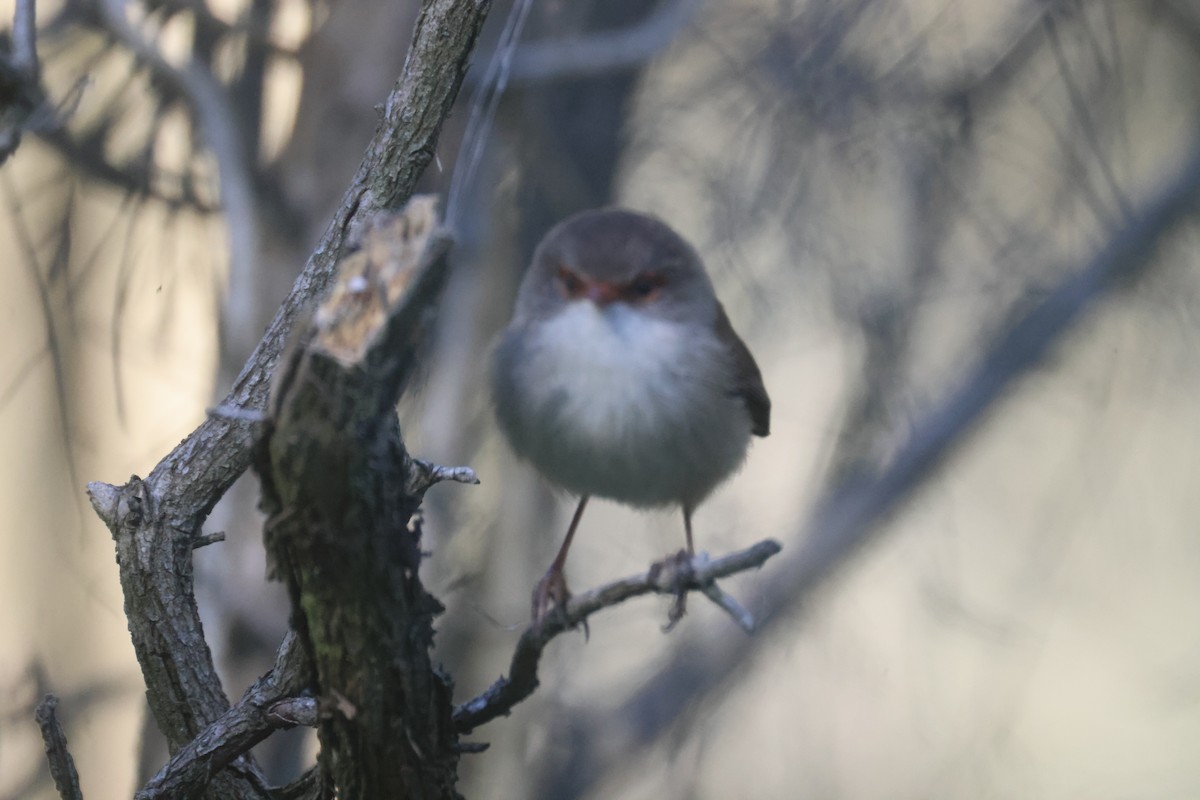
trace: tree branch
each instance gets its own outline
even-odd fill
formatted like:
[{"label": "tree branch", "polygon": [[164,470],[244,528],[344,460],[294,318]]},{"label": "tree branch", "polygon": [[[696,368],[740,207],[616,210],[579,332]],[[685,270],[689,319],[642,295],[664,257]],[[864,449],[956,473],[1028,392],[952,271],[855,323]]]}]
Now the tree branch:
[{"label": "tree branch", "polygon": [[679,32],[693,19],[701,4],[701,0],[663,0],[641,22],[623,29],[600,31],[564,39],[524,43],[516,52],[511,66],[510,81],[516,85],[588,77],[618,70],[638,67],[664,50]]},{"label": "tree branch", "polygon": [[481,695],[456,707],[453,716],[455,727],[460,734],[467,733],[498,716],[507,715],[514,706],[528,697],[539,685],[537,670],[541,655],[548,643],[561,633],[586,623],[587,618],[598,611],[646,594],[665,594],[675,596],[684,591],[700,591],[732,615],[743,629],[755,627],[754,620],[731,598],[716,587],[714,580],[740,572],[761,567],[766,560],[780,552],[782,546],[774,540],[765,540],[745,549],[711,561],[703,554],[690,559],[668,559],[653,566],[647,572],[610,583],[571,598],[561,612],[550,614],[539,629],[531,626],[524,631],[513,654],[508,677],[501,677]]},{"label": "tree branch", "polygon": [[[134,27],[128,18],[129,0],[97,0],[100,19],[108,31],[138,59],[148,65],[157,76],[175,88],[186,99],[207,148],[216,162],[221,205],[228,231],[230,283],[227,303],[252,303],[255,297],[251,278],[258,252],[257,204],[253,182],[254,170],[241,133],[241,125],[226,91],[205,65],[195,58],[174,66],[161,54],[155,44]],[[245,319],[252,315],[235,313],[228,316]]]},{"label": "tree branch", "polygon": [[34,83],[38,83],[40,71],[36,48],[36,0],[16,0],[14,12],[12,55],[11,64],[26,74]]},{"label": "tree branch", "polygon": [[251,686],[236,705],[216,720],[173,756],[168,764],[135,795],[136,800],[198,796],[208,785],[212,777],[275,730],[302,725],[316,726],[316,700],[297,696],[311,685],[311,671],[293,632],[289,631],[279,649],[274,668]]},{"label": "tree branch", "polygon": [[36,708],[35,717],[41,731],[51,774],[60,796],[63,800],[83,800],[79,779],[73,760],[68,750],[65,732],[56,715],[57,699],[54,695],[47,695]]},{"label": "tree branch", "polygon": [[24,131],[42,127],[46,100],[40,82],[40,68],[36,47],[36,0],[15,0],[11,53],[0,52],[0,166],[17,149]]},{"label": "tree branch", "polygon": [[[206,515],[250,463],[252,446],[261,427],[248,420],[211,416],[158,464],[144,481],[135,476],[122,488],[95,482],[88,487],[94,509],[114,534],[130,631],[146,685],[151,712],[173,751],[178,751],[230,709],[204,638],[193,595],[191,551]],[[335,266],[346,247],[352,226],[382,209],[403,205],[432,156],[440,128],[458,91],[471,50],[490,5],[489,0],[426,0],[419,16],[405,68],[387,100],[381,124],[339,208],[300,276],[221,406],[265,410],[270,378],[296,317],[313,298],[327,290]],[[219,774],[209,794],[224,798],[263,797],[257,776],[236,778]]]},{"label": "tree branch", "polygon": [[[717,587],[714,580],[760,567],[781,550],[780,544],[769,539],[712,561],[704,554],[681,563],[681,568],[666,571],[661,563],[642,574],[615,581],[570,599],[564,614],[549,618],[540,633],[528,628],[519,640],[509,678],[502,678],[481,695],[455,708],[452,720],[458,733],[466,733],[498,716],[507,715],[513,707],[531,694],[538,684],[536,670],[541,653],[553,638],[586,622],[592,614],[645,594],[675,595],[681,591],[700,591],[730,613],[741,627],[752,629],[755,623],[736,601]],[[205,789],[212,775],[277,729],[301,725],[315,728],[320,718],[317,699],[298,695],[311,681],[295,633],[289,632],[280,648],[274,669],[248,689],[241,700],[184,748],[135,796],[139,800],[191,796]],[[413,462],[422,468],[459,482],[465,468],[434,468],[424,462]],[[471,751],[471,745],[459,745],[459,751]]]}]

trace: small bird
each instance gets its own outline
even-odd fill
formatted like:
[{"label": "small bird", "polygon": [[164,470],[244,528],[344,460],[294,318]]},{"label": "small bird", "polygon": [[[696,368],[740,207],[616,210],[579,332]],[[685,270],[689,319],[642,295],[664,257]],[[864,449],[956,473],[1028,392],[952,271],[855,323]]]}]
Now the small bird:
[{"label": "small bird", "polygon": [[[655,217],[614,207],[578,213],[555,226],[541,241],[520,287],[512,321],[502,333],[492,359],[491,390],[498,421],[513,449],[552,483],[580,498],[559,552],[532,595],[533,624],[539,627],[551,607],[561,608],[570,596],[563,570],[567,554],[589,498],[596,495],[638,508],[681,507],[689,556],[694,554],[691,517],[698,504],[742,465],[752,435],[769,435],[770,403],[760,371],[748,348],[734,331],[697,253],[680,235]],[[672,625],[684,613],[682,594],[671,614]]]}]

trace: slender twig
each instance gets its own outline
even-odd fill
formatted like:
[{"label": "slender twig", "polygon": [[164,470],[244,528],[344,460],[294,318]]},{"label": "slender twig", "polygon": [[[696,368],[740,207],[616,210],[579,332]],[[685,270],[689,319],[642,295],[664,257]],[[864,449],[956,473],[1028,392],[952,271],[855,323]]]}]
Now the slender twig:
[{"label": "slender twig", "polygon": [[78,776],[73,759],[68,750],[65,732],[56,715],[58,699],[53,695],[47,695],[36,708],[35,717],[41,731],[51,774],[60,796],[64,800],[82,800],[83,797]]},{"label": "slender twig", "polygon": [[702,0],[665,0],[642,20],[631,26],[617,30],[596,32],[569,38],[527,43],[517,51],[511,70],[511,80],[515,83],[529,83],[594,76],[618,70],[638,67],[664,50],[693,18],[702,4]]},{"label": "slender twig", "polygon": [[222,531],[217,531],[211,533],[200,535],[193,540],[193,549],[199,549],[214,544],[226,541],[226,534]]},{"label": "slender twig", "polygon": [[714,583],[701,586],[700,591],[715,604],[729,615],[745,633],[753,633],[757,627],[756,621],[751,613],[734,598]]},{"label": "slender twig", "polygon": [[[1127,219],[1131,216],[1133,209],[1113,171],[1113,167],[1099,138],[1099,129],[1094,117],[1093,108],[1096,104],[1096,98],[1085,97],[1084,93],[1072,73],[1071,65],[1065,53],[1054,14],[1046,14],[1043,19],[1043,26],[1062,81],[1078,125],[1074,130],[1083,132],[1082,138],[1091,152],[1107,187],[1114,199],[1122,216]],[[1105,84],[1100,90],[1100,97],[1110,96],[1113,86]]]},{"label": "slender twig", "polygon": [[488,59],[488,65],[483,78],[471,103],[471,108],[447,198],[446,221],[451,230],[457,229],[459,225],[458,213],[464,192],[474,188],[475,178],[499,104],[508,83],[513,55],[517,50],[527,17],[533,6],[532,0],[518,0],[509,14],[495,50]]},{"label": "slender twig", "polygon": [[[564,606],[545,618],[540,626],[530,625],[521,635],[511,661],[509,676],[501,678],[480,695],[456,708],[453,715],[456,731],[465,733],[509,711],[533,692],[539,684],[537,670],[542,652],[550,641],[560,634],[584,624],[590,615],[635,597],[650,594],[676,595],[684,591],[699,591],[709,595],[716,579],[759,567],[782,549],[775,540],[765,540],[747,548],[713,560],[703,555],[681,561],[669,559],[640,574],[615,581],[571,598]],[[734,602],[738,611],[732,615],[742,628],[754,630],[754,619]],[[729,612],[724,593],[717,590],[715,602]]]},{"label": "slender twig", "polygon": [[217,417],[229,420],[258,424],[266,423],[269,419],[269,415],[261,409],[255,408],[241,408],[231,405],[219,405],[206,409],[206,414],[213,417]]},{"label": "slender twig", "polygon": [[474,485],[478,485],[480,481],[473,469],[465,466],[449,467],[439,465],[420,459],[413,459],[413,468],[410,475],[410,483],[407,489],[410,493],[417,495],[423,495],[428,488],[440,482],[451,482]]}]

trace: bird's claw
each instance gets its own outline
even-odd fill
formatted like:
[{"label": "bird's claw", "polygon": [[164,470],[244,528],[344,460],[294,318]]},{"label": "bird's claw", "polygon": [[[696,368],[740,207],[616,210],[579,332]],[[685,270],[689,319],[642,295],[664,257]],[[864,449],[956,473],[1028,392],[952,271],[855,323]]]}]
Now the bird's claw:
[{"label": "bird's claw", "polygon": [[[536,585],[532,597],[532,625],[535,631],[541,631],[546,620],[552,615],[556,616],[563,629],[571,627],[566,612],[566,605],[571,596],[563,571],[551,568]],[[582,622],[585,640],[591,635],[585,618]]]},{"label": "bird's claw", "polygon": [[663,633],[669,633],[686,614],[687,602],[687,589],[680,589],[676,594],[669,610],[667,623],[662,628]]},{"label": "bird's claw", "polygon": [[661,585],[674,588],[674,598],[668,613],[667,623],[662,628],[664,633],[670,632],[686,614],[688,589],[687,584],[691,576],[693,556],[685,550],[681,550],[652,565],[652,572]]}]

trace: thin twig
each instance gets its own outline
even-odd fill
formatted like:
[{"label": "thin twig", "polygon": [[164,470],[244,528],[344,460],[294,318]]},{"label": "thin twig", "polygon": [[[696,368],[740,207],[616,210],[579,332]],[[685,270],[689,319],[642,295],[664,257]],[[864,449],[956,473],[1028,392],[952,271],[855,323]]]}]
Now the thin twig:
[{"label": "thin twig", "polygon": [[473,485],[477,485],[481,482],[472,468],[465,466],[450,467],[438,465],[421,459],[414,459],[410,483],[406,490],[417,496],[423,495],[428,488],[440,482],[452,482]]},{"label": "thin twig", "polygon": [[496,49],[488,59],[488,66],[471,104],[471,108],[448,194],[445,219],[448,227],[453,231],[459,226],[458,211],[464,193],[473,189],[476,175],[500,101],[507,87],[513,55],[516,51],[529,13],[533,5],[532,0],[519,0],[509,14]]},{"label": "thin twig", "polygon": [[665,0],[642,20],[624,29],[602,31],[569,38],[527,43],[518,50],[512,65],[510,78],[513,83],[531,83],[594,76],[618,70],[638,67],[664,50],[681,30],[689,24],[701,6],[703,0]]},{"label": "thin twig", "polygon": [[[664,569],[661,562],[642,574],[615,581],[572,598],[557,612],[546,617],[540,627],[531,625],[522,634],[513,655],[508,676],[500,678],[481,695],[455,708],[453,715],[455,728],[461,735],[499,716],[505,715],[517,704],[529,696],[539,684],[537,670],[540,657],[547,644],[558,635],[585,623],[590,615],[635,597],[650,594],[676,595],[684,591],[705,591],[716,579],[759,567],[783,548],[775,540],[764,540],[748,548],[711,560],[704,556],[685,561],[682,568]],[[743,625],[749,615],[742,609],[739,625],[751,631],[754,627],[753,618]]]},{"label": "thin twig", "polygon": [[206,409],[206,415],[228,420],[246,422],[254,424],[262,424],[269,421],[269,415],[261,409],[255,408],[244,408],[226,404],[222,404]]},{"label": "thin twig", "polygon": [[700,591],[715,604],[724,611],[748,634],[753,633],[757,628],[757,624],[752,614],[734,598],[714,583],[701,587]]},{"label": "thin twig", "polygon": [[226,541],[226,535],[224,531],[217,531],[211,533],[199,535],[195,538],[192,545],[193,549],[199,549],[214,544]]},{"label": "thin twig", "polygon": [[82,800],[83,797],[76,768],[68,750],[65,732],[56,715],[58,699],[49,693],[35,709],[35,718],[41,731],[51,775],[61,798],[65,800]]}]

